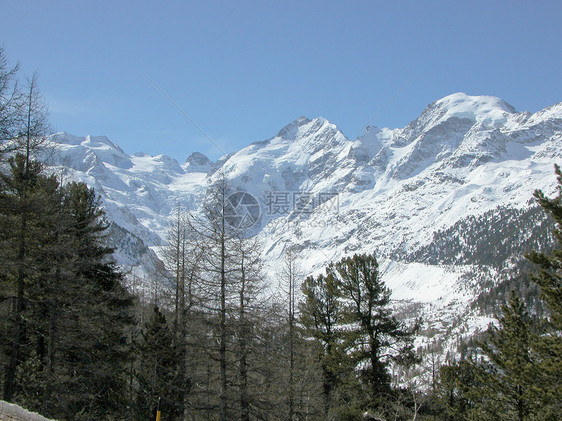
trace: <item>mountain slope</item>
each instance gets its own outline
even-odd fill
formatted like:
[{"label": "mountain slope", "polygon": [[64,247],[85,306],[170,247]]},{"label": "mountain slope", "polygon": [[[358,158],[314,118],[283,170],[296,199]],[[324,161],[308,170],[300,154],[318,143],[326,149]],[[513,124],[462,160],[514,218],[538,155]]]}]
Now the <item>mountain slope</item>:
[{"label": "mountain slope", "polygon": [[[462,254],[471,243],[467,237],[471,225],[484,223],[487,214],[496,226],[513,222],[514,215],[521,215],[529,208],[535,188],[551,193],[555,182],[552,164],[562,162],[562,102],[535,113],[519,112],[500,98],[456,93],[430,104],[417,119],[401,129],[368,127],[365,133],[356,139],[349,139],[333,124],[322,118],[298,118],[269,140],[252,144],[212,164],[204,155],[194,153],[184,165],[165,155],[153,157],[141,153],[129,156],[105,137],[78,138],[65,133],[54,134],[50,139],[57,151],[49,160],[53,168],[97,188],[109,215],[116,224],[155,250],[164,242],[168,218],[177,205],[194,212],[204,199],[206,188],[224,177],[233,191],[249,192],[260,204],[260,215],[248,232],[259,236],[264,248],[265,269],[276,286],[284,251],[290,246],[296,247],[304,275],[320,271],[329,262],[356,252],[375,253],[381,260],[384,279],[393,290],[393,297],[435,321],[442,321],[450,332],[483,328],[490,319],[471,310],[470,305],[482,291],[483,286],[497,284],[503,265]],[[485,237],[492,253],[496,241],[506,241],[499,233]],[[514,263],[520,250],[506,252],[505,266]],[[123,259],[134,266],[134,255]],[[461,318],[455,330],[450,325]]]}]

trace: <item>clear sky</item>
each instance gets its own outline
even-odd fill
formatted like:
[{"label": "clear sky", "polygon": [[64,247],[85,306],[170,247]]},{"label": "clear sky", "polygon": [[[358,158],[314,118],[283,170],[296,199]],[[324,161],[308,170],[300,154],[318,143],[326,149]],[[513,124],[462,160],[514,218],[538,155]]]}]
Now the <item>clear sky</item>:
[{"label": "clear sky", "polygon": [[[535,111],[562,101],[562,1],[384,1],[278,0],[240,1],[48,0],[0,0],[0,40],[11,63],[20,62],[22,77],[38,71],[40,88],[50,107],[50,120],[54,129],[78,135],[105,135],[128,152],[166,153],[182,162],[195,150],[215,158],[254,142],[273,137],[282,127],[302,115],[312,118],[322,116],[334,123],[352,139],[374,115],[371,125],[394,128],[402,127],[417,117],[428,104],[453,92],[499,96],[521,111]],[[183,113],[193,120],[219,147],[214,146]],[[380,111],[403,87],[401,94]],[[179,111],[166,95],[184,112]]]}]

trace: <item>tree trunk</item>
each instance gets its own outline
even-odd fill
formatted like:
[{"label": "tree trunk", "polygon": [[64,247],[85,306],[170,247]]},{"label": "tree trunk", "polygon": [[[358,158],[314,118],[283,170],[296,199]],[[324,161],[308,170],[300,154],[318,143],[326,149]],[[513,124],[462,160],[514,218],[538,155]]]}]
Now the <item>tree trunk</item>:
[{"label": "tree trunk", "polygon": [[226,267],[225,230],[224,205],[224,199],[223,201],[223,210],[221,224],[222,231],[221,232],[220,242],[221,252],[220,257],[221,261],[220,274],[220,347],[219,351],[220,369],[220,380],[221,384],[220,395],[220,421],[227,421],[227,375],[226,370],[227,366],[226,345],[227,334],[226,317]]},{"label": "tree trunk", "polygon": [[240,392],[240,421],[249,421],[248,379],[247,354],[247,331],[246,320],[245,285],[246,287],[244,253],[242,253],[241,270],[239,314],[239,327],[240,331],[239,348],[240,355],[239,360]]},{"label": "tree trunk", "polygon": [[6,372],[4,387],[4,401],[11,401],[16,391],[16,384],[15,380],[17,367],[20,361],[20,350],[23,339],[23,317],[24,303],[25,273],[26,241],[27,221],[28,217],[27,206],[27,183],[29,162],[26,160],[25,168],[23,193],[21,198],[23,206],[21,207],[19,237],[18,265],[17,288],[13,337],[10,349],[10,357],[8,366]]}]

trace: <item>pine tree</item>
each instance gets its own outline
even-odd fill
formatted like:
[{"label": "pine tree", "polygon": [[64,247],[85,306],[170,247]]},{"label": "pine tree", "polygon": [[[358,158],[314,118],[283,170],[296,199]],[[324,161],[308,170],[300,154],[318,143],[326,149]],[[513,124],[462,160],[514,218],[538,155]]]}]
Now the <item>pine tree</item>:
[{"label": "pine tree", "polygon": [[356,255],[347,257],[329,267],[329,272],[335,279],[343,305],[342,321],[349,325],[345,332],[345,346],[348,351],[364,385],[369,399],[368,405],[373,409],[382,405],[391,393],[391,379],[388,369],[392,363],[406,364],[415,362],[412,346],[414,334],[418,328],[418,324],[408,328],[393,316],[390,306],[390,291],[380,278],[377,261],[374,255]]},{"label": "pine tree", "polygon": [[520,421],[533,419],[540,410],[537,406],[533,388],[537,376],[536,364],[531,347],[533,338],[533,328],[531,319],[521,299],[512,292],[508,305],[502,307],[502,316],[498,319],[499,327],[491,326],[489,330],[490,335],[489,342],[481,344],[484,356],[479,373],[481,386],[477,391],[483,403],[483,409],[485,413],[492,414],[497,419],[516,419]]},{"label": "pine tree", "polygon": [[41,174],[43,168],[36,162],[28,159],[21,153],[9,159],[10,174],[1,176],[3,190],[0,196],[0,205],[3,229],[0,234],[2,271],[5,289],[13,304],[9,316],[11,332],[5,336],[10,339],[7,350],[8,362],[5,368],[4,389],[4,400],[11,400],[16,392],[17,388],[15,379],[17,367],[24,360],[26,341],[26,325],[25,318],[27,289],[32,281],[34,270],[38,265],[37,253],[41,244],[40,222],[46,209],[50,207],[47,203],[48,196],[56,191],[56,181]]},{"label": "pine tree", "polygon": [[57,393],[57,403],[50,412],[54,415],[59,414],[76,419],[94,417],[105,419],[126,414],[125,390],[127,369],[130,357],[130,345],[127,340],[129,328],[133,322],[131,311],[133,300],[122,284],[122,275],[111,258],[113,250],[105,246],[105,235],[108,225],[94,191],[81,183],[71,183],[63,188],[63,198],[61,210],[67,217],[62,221],[65,237],[57,239],[59,248],[65,248],[67,252],[63,259],[52,258],[50,275],[53,287],[45,300],[52,324],[48,331],[54,330],[56,334],[48,336],[52,369],[51,393]]},{"label": "pine tree", "polygon": [[549,198],[540,190],[535,192],[535,197],[547,215],[551,217],[555,224],[554,235],[557,245],[550,255],[536,251],[532,252],[527,256],[529,260],[537,265],[539,269],[539,273],[531,277],[540,287],[540,295],[546,304],[551,315],[545,321],[544,329],[533,341],[533,349],[537,352],[540,363],[536,383],[537,393],[544,409],[545,416],[554,417],[562,413],[562,276],[562,171],[557,164],[555,170],[558,183],[557,189],[558,195],[553,198]]},{"label": "pine tree", "polygon": [[[452,388],[444,401],[446,407],[454,409],[454,419],[471,419],[476,416],[480,419],[557,420],[562,412],[562,330],[562,239],[562,171],[555,165],[555,171],[558,177],[558,196],[552,199],[537,190],[535,197],[544,210],[555,222],[557,228],[553,231],[558,247],[549,255],[536,251],[527,255],[528,259],[539,266],[540,272],[531,278],[540,286],[540,296],[550,312],[549,317],[533,322],[522,301],[512,292],[508,305],[502,306],[502,314],[498,319],[499,326],[489,328],[489,342],[479,344],[483,355],[478,363],[463,364],[464,373],[470,373],[475,383],[464,382],[462,400],[454,399]],[[441,385],[459,384],[461,373],[454,371],[455,364],[441,369]],[[470,406],[463,404],[469,395]]]},{"label": "pine tree", "polygon": [[478,411],[477,406],[480,400],[477,396],[480,386],[477,373],[479,370],[478,366],[470,359],[463,359],[442,366],[439,371],[439,381],[437,387],[437,392],[443,408],[441,415],[443,420],[452,421],[472,421],[478,419],[477,415]]},{"label": "pine tree", "polygon": [[158,308],[154,305],[150,318],[145,324],[140,337],[135,346],[135,354],[138,361],[135,376],[137,383],[137,419],[153,419],[159,399],[162,399],[162,411],[166,419],[179,419],[183,412],[183,393],[185,386],[183,379],[180,375],[181,351],[177,345],[173,333],[169,328],[165,317]]},{"label": "pine tree", "polygon": [[[3,292],[13,295],[14,305],[8,320],[10,330],[17,333],[5,336],[14,338],[6,352],[9,362],[6,368],[5,396],[18,402],[31,404],[30,409],[39,410],[49,416],[79,419],[91,417],[108,418],[125,414],[125,377],[128,358],[127,330],[132,321],[130,313],[132,298],[121,284],[121,275],[110,258],[112,251],[104,245],[104,233],[107,226],[94,191],[79,182],[61,187],[55,177],[42,175],[40,165],[21,154],[11,160],[12,174],[2,178],[6,189],[0,197],[3,205],[0,217],[8,223],[2,233],[2,264]],[[25,212],[25,230],[17,223],[10,221],[20,221]],[[42,406],[33,408],[39,401]],[[25,194],[19,194],[25,186]]]},{"label": "pine tree", "polygon": [[334,276],[329,273],[325,275],[321,274],[316,277],[310,276],[304,281],[301,288],[304,295],[304,301],[300,303],[300,323],[303,327],[303,335],[307,338],[312,338],[318,343],[318,357],[323,373],[323,388],[325,416],[329,413],[333,403],[333,395],[336,388],[340,383],[340,376],[342,359],[345,355],[341,347],[341,335],[339,328],[342,321],[342,310],[340,300],[340,294]]}]

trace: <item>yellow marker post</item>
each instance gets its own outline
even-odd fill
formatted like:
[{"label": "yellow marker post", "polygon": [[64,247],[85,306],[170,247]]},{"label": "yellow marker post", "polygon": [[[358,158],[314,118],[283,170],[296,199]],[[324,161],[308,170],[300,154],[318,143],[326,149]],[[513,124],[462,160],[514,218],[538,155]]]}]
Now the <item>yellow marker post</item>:
[{"label": "yellow marker post", "polygon": [[160,405],[161,403],[161,398],[159,398],[158,403],[156,417],[156,421],[160,421],[161,415]]}]

